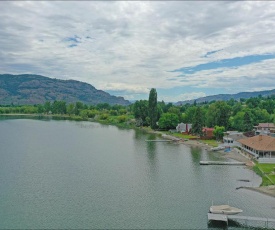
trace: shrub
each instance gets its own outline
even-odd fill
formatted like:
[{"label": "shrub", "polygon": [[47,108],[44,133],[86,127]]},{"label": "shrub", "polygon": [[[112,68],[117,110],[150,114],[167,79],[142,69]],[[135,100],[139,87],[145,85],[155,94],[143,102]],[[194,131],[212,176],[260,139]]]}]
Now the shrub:
[{"label": "shrub", "polygon": [[118,117],[118,122],[121,123],[125,122],[127,120],[127,116],[123,115],[119,116]]},{"label": "shrub", "polygon": [[109,118],[109,114],[105,113],[104,113],[102,114],[101,114],[99,118],[101,119],[99,120],[107,120]]}]

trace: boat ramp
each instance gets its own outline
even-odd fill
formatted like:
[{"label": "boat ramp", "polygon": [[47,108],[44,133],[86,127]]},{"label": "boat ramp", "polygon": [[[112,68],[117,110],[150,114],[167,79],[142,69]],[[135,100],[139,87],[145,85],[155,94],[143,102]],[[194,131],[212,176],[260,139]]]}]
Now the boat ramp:
[{"label": "boat ramp", "polygon": [[171,142],[174,140],[166,140],[159,139],[155,140],[146,140],[146,142]]},{"label": "boat ramp", "polygon": [[200,161],[200,165],[244,165],[247,163],[241,162],[234,162],[218,161]]}]

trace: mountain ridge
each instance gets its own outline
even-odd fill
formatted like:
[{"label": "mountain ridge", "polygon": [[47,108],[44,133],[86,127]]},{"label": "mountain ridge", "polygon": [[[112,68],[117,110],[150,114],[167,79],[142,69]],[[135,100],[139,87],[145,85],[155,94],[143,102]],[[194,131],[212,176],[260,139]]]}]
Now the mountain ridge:
[{"label": "mountain ridge", "polygon": [[212,95],[195,99],[182,101],[179,101],[174,104],[179,105],[183,105],[188,103],[191,104],[195,102],[198,103],[214,101],[214,100],[217,101],[221,100],[224,101],[230,100],[231,98],[235,100],[239,100],[242,98],[247,99],[252,97],[256,97],[260,95],[264,97],[267,96],[275,95],[275,89],[271,89],[273,90],[256,91],[252,92],[242,92],[234,94],[222,94]]},{"label": "mountain ridge", "polygon": [[48,101],[62,100],[68,103],[74,103],[78,101],[88,104],[108,103],[112,105],[116,104],[123,105],[128,105],[131,103],[122,97],[113,96],[106,92],[102,90],[98,90],[90,84],[83,82],[75,80],[65,80],[53,78],[46,77],[41,75],[29,74],[22,74],[18,75],[8,74],[0,74],[0,104],[4,105],[11,104],[19,105],[28,104],[41,104]]}]

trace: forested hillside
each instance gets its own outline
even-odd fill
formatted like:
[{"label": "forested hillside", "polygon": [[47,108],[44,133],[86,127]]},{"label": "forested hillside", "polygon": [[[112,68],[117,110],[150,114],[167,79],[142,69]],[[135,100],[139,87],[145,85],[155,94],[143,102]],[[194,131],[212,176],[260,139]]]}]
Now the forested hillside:
[{"label": "forested hillside", "polygon": [[38,75],[30,75],[28,74],[20,75],[0,74],[0,105],[8,105],[12,104],[17,105],[27,105],[42,104],[48,101],[52,102],[57,101],[64,101],[68,103],[74,103],[78,101],[89,105],[94,104],[103,103],[107,103],[111,105],[119,104],[120,105],[127,105],[131,103],[122,97],[113,96],[101,90],[97,90],[96,88],[89,84],[73,80],[64,80],[54,79]]}]

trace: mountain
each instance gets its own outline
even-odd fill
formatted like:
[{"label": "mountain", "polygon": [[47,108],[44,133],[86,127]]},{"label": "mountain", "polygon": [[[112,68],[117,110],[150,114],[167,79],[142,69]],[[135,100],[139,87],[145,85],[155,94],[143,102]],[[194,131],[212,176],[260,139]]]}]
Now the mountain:
[{"label": "mountain", "polygon": [[101,90],[98,90],[90,84],[74,80],[64,80],[49,78],[44,76],[28,74],[17,75],[5,74],[0,74],[0,105],[5,105],[12,104],[16,105],[31,104],[42,104],[46,101],[64,100],[68,103],[74,103],[78,101],[88,104],[108,103],[112,105],[116,104],[123,105],[128,105],[131,103],[122,97],[113,96]]},{"label": "mountain", "polygon": [[221,94],[203,97],[197,99],[182,101],[175,103],[177,105],[181,105],[189,103],[192,104],[193,104],[195,100],[197,104],[198,103],[213,101],[226,101],[231,99],[231,98],[235,100],[240,100],[241,98],[248,99],[246,98],[256,97],[260,95],[264,97],[265,96],[275,95],[275,89],[271,90],[262,91],[248,92],[242,92],[235,94]]}]

